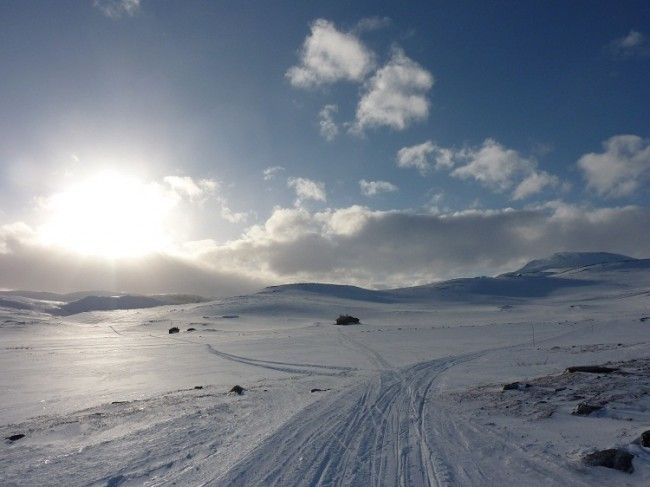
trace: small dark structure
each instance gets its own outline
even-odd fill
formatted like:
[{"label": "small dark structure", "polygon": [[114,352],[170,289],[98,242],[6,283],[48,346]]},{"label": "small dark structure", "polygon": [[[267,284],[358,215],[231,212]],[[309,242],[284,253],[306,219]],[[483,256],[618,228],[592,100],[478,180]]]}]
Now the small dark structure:
[{"label": "small dark structure", "polygon": [[632,462],[634,455],[623,449],[619,448],[600,450],[586,455],[583,460],[585,464],[592,466],[602,466],[608,468],[614,469],[629,473],[632,473],[634,470]]},{"label": "small dark structure", "polygon": [[360,324],[360,320],[357,318],[350,315],[340,315],[336,320],[336,325],[343,325]]},{"label": "small dark structure", "polygon": [[25,435],[23,434],[15,434],[4,438],[12,442],[19,440],[25,437]]},{"label": "small dark structure", "polygon": [[566,372],[570,373],[581,372],[588,373],[605,374],[614,372],[618,370],[618,368],[607,367],[601,366],[590,365],[588,366],[574,366],[566,368]]},{"label": "small dark structure", "polygon": [[179,333],[179,331],[180,331],[178,327],[173,327],[169,329],[168,333],[170,334]]},{"label": "small dark structure", "polygon": [[520,383],[518,382],[512,382],[514,383],[506,384],[503,387],[503,391],[514,390],[518,390],[520,385]]},{"label": "small dark structure", "polygon": [[186,328],[188,329],[185,331],[190,332],[196,331],[196,329],[192,327],[188,328]]},{"label": "small dark structure", "polygon": [[203,388],[203,386],[202,386],[198,385],[200,386],[194,386],[194,389],[197,390],[202,390]]},{"label": "small dark structure", "polygon": [[245,389],[241,386],[240,385],[237,385],[233,386],[229,392],[229,393],[233,393],[237,395],[242,395]]}]

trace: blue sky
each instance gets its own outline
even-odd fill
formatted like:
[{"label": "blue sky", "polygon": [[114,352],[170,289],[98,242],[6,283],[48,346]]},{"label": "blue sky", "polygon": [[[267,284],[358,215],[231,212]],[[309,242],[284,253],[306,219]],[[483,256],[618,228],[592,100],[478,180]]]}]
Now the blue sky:
[{"label": "blue sky", "polygon": [[[68,288],[54,279],[19,280],[21,255],[64,255],[71,266],[97,265],[83,275],[96,276],[108,258],[113,269],[141,259],[175,260],[206,274],[226,272],[252,285],[300,280],[325,280],[379,286],[425,282],[458,274],[493,273],[545,252],[592,247],[641,255],[648,251],[631,237],[648,208],[650,97],[650,5],[646,2],[409,2],[248,2],[125,0],[35,2],[5,1],[0,6],[0,110],[0,234],[8,276],[0,286]],[[521,238],[510,250],[465,248],[474,258],[459,255],[456,240],[481,241],[472,218],[492,222],[483,232],[513,233]],[[358,253],[375,224],[387,253],[370,260]],[[630,220],[626,241],[612,239],[609,223]],[[588,240],[561,229],[599,223]],[[147,234],[131,219],[148,220],[148,208],[169,207],[165,214],[154,212]],[[103,187],[113,183],[100,202],[92,184],[108,170]],[[60,203],[98,209],[91,229],[88,216]],[[124,187],[144,188],[151,200],[122,194]],[[451,239],[450,219],[469,230]],[[521,221],[504,229],[495,222],[503,217]],[[410,236],[409,243],[390,240],[398,230]],[[114,285],[149,290],[145,285],[119,281]],[[313,249],[321,248],[322,263],[311,260]],[[100,278],[77,285],[103,285]],[[403,263],[399,270],[383,262]],[[220,293],[218,287],[195,290]],[[97,224],[110,219],[112,228]],[[138,245],[127,236],[137,233]]]}]

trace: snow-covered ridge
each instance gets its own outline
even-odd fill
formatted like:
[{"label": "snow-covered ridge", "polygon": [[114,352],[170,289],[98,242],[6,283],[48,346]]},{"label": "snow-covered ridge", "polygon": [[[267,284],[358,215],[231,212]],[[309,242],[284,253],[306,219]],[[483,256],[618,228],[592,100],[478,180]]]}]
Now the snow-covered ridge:
[{"label": "snow-covered ridge", "polygon": [[620,262],[636,261],[637,259],[627,256],[619,254],[603,252],[558,252],[546,258],[532,260],[516,272],[521,274],[559,270],[589,266],[600,264],[604,264]]},{"label": "snow-covered ridge", "polygon": [[[420,301],[463,300],[495,300],[495,298],[516,299],[548,296],[563,289],[574,290],[590,286],[617,283],[616,271],[639,271],[644,283],[649,276],[650,259],[637,259],[623,255],[603,252],[560,252],[546,258],[531,261],[517,271],[511,272],[494,277],[461,278],[418,286],[383,290],[366,289],[358,286],[321,283],[296,283],[268,287],[249,297],[259,305],[269,306],[273,302],[293,296],[321,298],[373,303],[390,303]],[[149,308],[173,304],[178,305],[209,301],[199,296],[175,295],[117,295],[100,291],[61,294],[26,291],[0,291],[0,307],[32,310],[61,315],[69,315],[86,312]],[[301,301],[289,299],[293,304]]]}]

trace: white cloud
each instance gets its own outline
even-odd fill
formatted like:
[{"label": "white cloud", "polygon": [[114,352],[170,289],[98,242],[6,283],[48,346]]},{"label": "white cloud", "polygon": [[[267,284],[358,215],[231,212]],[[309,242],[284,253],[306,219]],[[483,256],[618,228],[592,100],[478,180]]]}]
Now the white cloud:
[{"label": "white cloud", "polygon": [[163,178],[163,182],[170,186],[174,195],[179,198],[185,198],[191,202],[205,203],[207,199],[211,199],[217,206],[217,210],[222,218],[231,223],[244,223],[249,217],[249,212],[237,212],[232,210],[229,205],[227,198],[220,192],[221,186],[218,181],[210,179],[201,179],[197,180],[189,176],[167,176]]},{"label": "white cloud", "polygon": [[171,187],[176,192],[183,196],[185,196],[192,200],[200,198],[215,191],[218,187],[218,182],[208,179],[196,180],[188,176],[166,176],[162,180]]},{"label": "white cloud", "polygon": [[397,186],[389,182],[385,181],[368,181],[362,178],[359,183],[361,191],[364,196],[373,196],[382,193],[390,192],[394,192],[398,190]]},{"label": "white cloud", "polygon": [[361,133],[367,128],[372,127],[386,126],[398,130],[403,130],[413,122],[426,119],[429,112],[429,102],[427,95],[434,82],[433,76],[425,69],[416,62],[406,56],[401,49],[395,48],[388,63],[382,67],[366,82],[365,91],[358,103],[355,122],[352,128],[352,132]]},{"label": "white cloud", "polygon": [[627,58],[636,55],[645,55],[650,54],[650,49],[645,35],[638,31],[632,30],[625,36],[614,40],[610,43],[610,52],[617,57]]},{"label": "white cloud", "polygon": [[141,0],[94,0],[93,5],[101,11],[105,15],[113,19],[118,19],[124,16],[124,15],[131,16],[135,15],[140,9]]},{"label": "white cloud", "polygon": [[513,184],[513,179],[522,172],[529,172],[534,165],[530,160],[523,157],[516,151],[505,147],[492,139],[486,139],[480,147],[465,149],[458,155],[467,160],[466,164],[452,171],[452,176],[463,179],[472,178],[495,190],[504,191],[510,188]]},{"label": "white cloud", "polygon": [[292,67],[285,74],[293,86],[304,88],[309,88],[336,82],[341,80],[361,82],[374,66],[374,54],[352,33],[347,33],[339,31],[332,22],[322,19],[318,19],[311,24],[311,34],[305,39],[300,54],[300,64]]},{"label": "white cloud", "polygon": [[327,199],[324,183],[304,178],[292,178],[287,179],[287,185],[295,190],[297,198],[296,205],[300,205],[305,200],[312,200],[325,202]]},{"label": "white cloud", "polygon": [[229,207],[226,199],[222,197],[219,197],[218,200],[220,204],[220,214],[223,219],[231,223],[241,223],[246,222],[249,216],[249,212],[235,212]]},{"label": "white cloud", "polygon": [[285,171],[285,168],[282,166],[271,166],[264,169],[263,174],[264,180],[267,181],[274,179],[276,176]]},{"label": "white cloud", "polygon": [[582,170],[588,186],[602,196],[611,197],[620,197],[629,195],[633,193],[650,178],[650,140],[634,135],[618,135],[612,137],[603,143],[604,152],[584,154],[577,162],[578,167]]},{"label": "white cloud", "polygon": [[506,147],[492,139],[486,139],[481,146],[465,148],[455,152],[453,156],[454,160],[463,161],[463,165],[458,167],[451,172],[451,176],[462,179],[473,179],[494,191],[505,192],[516,186],[512,195],[515,200],[522,199],[541,192],[544,188],[557,186],[561,183],[557,177],[546,172],[538,170],[536,160],[524,157],[515,150]]},{"label": "white cloud", "polygon": [[397,166],[403,168],[408,168],[412,167],[418,169],[422,174],[426,174],[434,164],[436,169],[449,169],[454,165],[453,154],[452,150],[438,146],[430,141],[424,143],[400,149],[397,154]]},{"label": "white cloud", "polygon": [[333,104],[327,104],[319,111],[319,119],[320,133],[327,141],[331,141],[335,139],[339,132],[338,126],[334,120],[334,115],[338,110],[338,106]]},{"label": "white cloud", "polygon": [[424,143],[402,148],[397,152],[396,159],[397,166],[403,168],[416,168],[423,176],[434,168],[438,170],[449,170],[452,177],[463,179],[472,179],[497,192],[505,192],[513,189],[512,199],[517,200],[526,198],[547,188],[560,186],[559,178],[537,168],[537,163],[534,158],[523,157],[517,151],[506,147],[492,139],[486,139],[480,146],[457,149],[442,147],[428,140]]},{"label": "white cloud", "polygon": [[547,187],[556,187],[559,183],[559,178],[544,171],[533,171],[523,180],[516,187],[513,194],[513,199],[516,200],[524,199],[532,195],[540,192]]}]

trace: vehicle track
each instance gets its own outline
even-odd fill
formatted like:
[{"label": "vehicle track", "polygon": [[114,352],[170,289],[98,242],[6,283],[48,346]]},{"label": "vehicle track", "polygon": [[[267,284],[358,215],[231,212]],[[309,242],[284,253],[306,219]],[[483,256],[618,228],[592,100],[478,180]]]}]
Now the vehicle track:
[{"label": "vehicle track", "polygon": [[[401,369],[383,370],[368,379],[305,408],[265,440],[221,477],[207,481],[203,485],[274,486],[382,486],[386,485],[439,487],[457,485],[507,484],[511,478],[527,478],[548,485],[583,485],[584,481],[566,465],[556,459],[538,457],[525,451],[509,438],[501,438],[487,427],[471,423],[453,411],[440,394],[437,379],[450,368],[490,353],[496,353],[523,346],[519,344],[418,363]],[[499,454],[494,457],[478,457],[467,451],[477,444],[485,444],[485,437]]]}]

